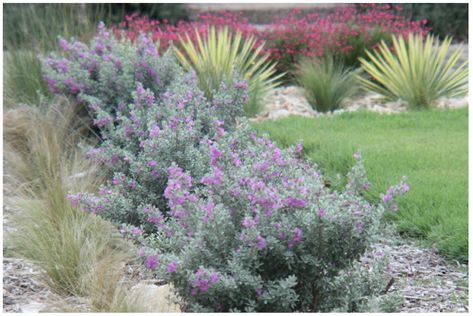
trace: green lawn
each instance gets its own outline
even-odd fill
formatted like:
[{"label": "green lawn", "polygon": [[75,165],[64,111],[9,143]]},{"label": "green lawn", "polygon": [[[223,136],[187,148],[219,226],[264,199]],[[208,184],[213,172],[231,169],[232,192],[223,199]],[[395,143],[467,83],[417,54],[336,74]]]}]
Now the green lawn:
[{"label": "green lawn", "polygon": [[331,117],[313,118],[293,117],[254,124],[259,133],[266,133],[280,145],[284,147],[304,140],[304,154],[319,165],[328,178],[335,182],[337,174],[345,175],[354,162],[351,154],[360,148],[364,158],[368,176],[373,185],[370,194],[370,198],[376,198],[392,184],[397,184],[403,175],[408,175],[411,191],[399,201],[400,212],[389,214],[388,218],[395,220],[399,231],[408,235],[422,238],[440,250],[443,255],[463,262],[468,261],[468,110],[465,108],[457,110],[431,110],[392,115],[384,115],[366,112],[346,113]]}]

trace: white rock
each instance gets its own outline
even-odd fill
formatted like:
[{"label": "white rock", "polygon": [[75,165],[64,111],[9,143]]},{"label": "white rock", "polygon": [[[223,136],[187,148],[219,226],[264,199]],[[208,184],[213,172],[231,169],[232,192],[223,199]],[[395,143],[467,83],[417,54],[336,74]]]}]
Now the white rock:
[{"label": "white rock", "polygon": [[166,285],[159,286],[152,284],[146,284],[146,282],[141,282],[131,288],[131,298],[139,298],[140,301],[146,303],[146,308],[148,312],[180,312],[180,308],[177,304],[173,303],[175,301],[175,297],[170,286],[166,284]]},{"label": "white rock", "polygon": [[27,304],[20,307],[23,313],[39,313],[44,306],[42,303],[34,301],[32,301]]}]

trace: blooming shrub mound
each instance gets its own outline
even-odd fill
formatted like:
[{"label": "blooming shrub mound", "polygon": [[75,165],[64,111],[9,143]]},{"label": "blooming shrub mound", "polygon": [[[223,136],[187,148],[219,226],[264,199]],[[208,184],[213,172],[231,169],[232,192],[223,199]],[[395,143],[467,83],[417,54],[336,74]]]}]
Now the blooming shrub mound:
[{"label": "blooming shrub mound", "polygon": [[[174,163],[169,169],[169,181],[164,193],[170,208],[168,221],[156,221],[154,233],[137,237],[145,246],[139,254],[146,257],[146,266],[156,271],[159,277],[173,284],[180,297],[184,299],[187,311],[327,311],[345,306],[349,297],[345,286],[361,286],[345,273],[366,249],[373,236],[378,233],[380,220],[386,207],[393,208],[393,198],[409,190],[405,182],[389,189],[379,205],[372,204],[363,198],[363,191],[369,186],[360,156],[356,155],[356,164],[348,176],[348,184],[342,192],[332,191],[324,185],[323,177],[317,168],[300,160],[301,145],[283,151],[268,139],[258,138],[244,127],[233,134],[208,145],[211,169],[203,178],[195,178]],[[361,297],[370,291],[365,288],[348,306],[362,302]],[[128,233],[134,233],[133,228],[129,227]]]},{"label": "blooming shrub mound", "polygon": [[393,34],[405,36],[410,33],[426,35],[428,29],[424,26],[428,21],[411,21],[400,14],[402,8],[398,6],[371,4],[347,5],[339,8],[333,13],[326,15],[321,15],[313,13],[305,14],[296,8],[284,17],[275,17],[274,21],[264,29],[257,29],[240,15],[229,12],[222,12],[215,14],[202,14],[195,23],[182,21],[175,25],[165,24],[136,15],[128,16],[125,21],[114,27],[114,32],[119,38],[123,35],[133,40],[137,39],[139,32],[150,33],[153,40],[159,42],[162,49],[167,49],[171,43],[179,46],[179,36],[187,33],[196,44],[197,39],[195,35],[195,30],[205,38],[211,24],[220,28],[226,26],[235,31],[240,31],[245,39],[252,36],[258,39],[258,45],[264,43],[265,47],[261,54],[269,54],[272,61],[278,62],[279,70],[288,72],[294,69],[295,64],[302,56],[311,57],[323,57],[328,51],[349,66],[358,65],[358,57],[365,57],[365,49],[372,49],[382,40],[390,40]]},{"label": "blooming shrub mound", "polygon": [[396,209],[395,198],[410,189],[405,182],[390,188],[379,204],[372,204],[363,197],[363,193],[369,186],[359,154],[354,155],[357,162],[349,174],[346,188],[341,193],[327,188],[319,169],[301,159],[302,145],[283,151],[268,139],[256,137],[246,123],[238,124],[238,117],[243,115],[243,105],[248,99],[248,84],[235,77],[231,84],[222,83],[209,101],[198,87],[195,72],[185,73],[169,55],[160,56],[150,38],[142,35],[134,46],[132,41],[117,41],[102,25],[90,48],[81,43],[61,41],[66,57],[56,56],[44,60],[45,72],[52,90],[85,101],[101,132],[102,143],[88,152],[88,156],[110,170],[110,181],[95,195],[84,192],[68,195],[72,203],[122,225],[122,232],[131,236],[143,245],[138,255],[143,256],[147,268],[155,271],[159,277],[172,284],[184,303],[185,311],[358,311],[366,304],[369,297],[379,293],[383,286],[378,275],[382,272],[382,263],[373,267],[373,272],[358,267],[356,261],[365,251],[379,230],[381,218],[385,209]]},{"label": "blooming shrub mound", "polygon": [[162,194],[167,184],[168,167],[174,162],[183,167],[195,177],[200,177],[210,169],[207,147],[202,145],[213,139],[215,140],[234,128],[236,116],[241,116],[246,93],[243,85],[238,80],[233,87],[222,86],[211,103],[206,100],[202,91],[198,90],[195,76],[191,73],[178,75],[175,80],[160,97],[139,83],[133,95],[133,102],[125,107],[117,109],[115,125],[106,112],[99,110],[97,118],[104,141],[96,148],[89,150],[88,156],[111,170],[113,177],[107,186],[102,187],[98,196],[81,193],[69,196],[73,202],[81,201],[85,210],[95,213],[99,213],[104,217],[118,224],[125,223],[148,226],[156,220],[154,216],[158,209],[166,212],[167,204]]},{"label": "blooming shrub mound", "polygon": [[[132,94],[139,82],[145,89],[149,89],[155,94],[159,96],[166,90],[167,86],[177,78],[181,72],[179,66],[175,62],[169,61],[174,58],[169,54],[160,55],[155,43],[151,41],[149,37],[141,35],[135,45],[129,41],[118,41],[101,23],[98,28],[98,32],[89,45],[75,40],[68,41],[64,39],[59,40],[62,50],[61,54],[53,53],[48,57],[41,56],[43,76],[48,85],[50,90],[54,93],[70,96],[86,104],[92,117],[98,112],[111,114],[113,119],[113,115],[118,108],[123,109],[134,100]],[[105,125],[105,122],[95,122],[99,125]]]}]

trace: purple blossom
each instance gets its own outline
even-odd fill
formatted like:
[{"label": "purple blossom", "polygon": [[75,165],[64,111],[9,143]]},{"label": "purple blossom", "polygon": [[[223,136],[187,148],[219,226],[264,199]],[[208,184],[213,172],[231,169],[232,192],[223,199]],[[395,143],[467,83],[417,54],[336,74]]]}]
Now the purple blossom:
[{"label": "purple blossom", "polygon": [[159,135],[160,131],[160,129],[158,125],[155,124],[151,127],[150,132],[150,138],[155,138]]},{"label": "purple blossom", "polygon": [[242,222],[242,225],[246,228],[250,228],[256,225],[256,221],[253,219],[246,217],[245,217]]},{"label": "purple blossom", "polygon": [[157,267],[158,263],[158,257],[155,255],[151,255],[153,256],[148,256],[146,259],[146,268],[149,269],[155,269]]},{"label": "purple blossom", "polygon": [[211,159],[210,163],[212,166],[216,166],[217,162],[217,159],[221,157],[222,153],[216,148],[212,145],[210,147],[210,151]]},{"label": "purple blossom", "polygon": [[168,273],[172,273],[177,269],[178,265],[178,263],[174,261],[170,263],[169,263],[167,267],[167,271]]},{"label": "purple blossom", "polygon": [[362,188],[365,190],[368,190],[370,188],[371,184],[368,182],[366,182],[362,184]]},{"label": "purple blossom", "polygon": [[281,150],[279,148],[275,148],[273,152],[273,153],[272,157],[273,161],[277,163],[281,161]]},{"label": "purple blossom", "polygon": [[390,202],[392,199],[393,198],[392,195],[388,194],[387,194],[383,196],[383,202],[386,203]]},{"label": "purple blossom", "polygon": [[303,144],[299,143],[296,146],[295,152],[297,156],[300,156],[302,152],[303,148]]},{"label": "purple blossom", "polygon": [[260,235],[259,234],[256,238],[257,242],[256,247],[258,250],[263,250],[266,246],[266,240]]},{"label": "purple blossom", "polygon": [[203,209],[205,212],[206,213],[204,217],[203,216],[203,221],[206,223],[208,223],[209,218],[212,216],[215,205],[214,204],[212,201],[209,201],[203,208]]},{"label": "purple blossom", "polygon": [[199,289],[201,293],[205,293],[208,289],[209,282],[208,281],[206,278],[205,274],[206,274],[204,270],[202,269],[198,269],[198,270],[196,273],[196,277],[195,286]]},{"label": "purple blossom", "polygon": [[288,207],[303,208],[307,206],[308,205],[307,201],[300,199],[295,198],[291,196],[290,196],[283,200],[283,203],[287,205]]},{"label": "purple blossom", "polygon": [[153,160],[152,160],[148,162],[148,165],[151,167],[156,167],[157,165],[157,161]]},{"label": "purple blossom", "polygon": [[212,273],[210,276],[210,280],[211,284],[214,284],[218,282],[220,278],[219,274],[215,273]]},{"label": "purple blossom", "polygon": [[75,195],[71,194],[67,195],[67,199],[71,202],[71,206],[73,207],[77,207],[78,203],[80,200],[82,196],[80,193]]},{"label": "purple blossom", "polygon": [[256,297],[260,297],[263,293],[263,289],[261,288],[257,288],[256,290],[255,288],[256,296]]},{"label": "purple blossom", "polygon": [[212,176],[208,177],[204,177],[201,179],[201,183],[209,185],[213,185],[217,186],[221,184],[221,179],[223,174],[221,170],[217,168],[214,168],[214,170]]},{"label": "purple blossom", "polygon": [[293,232],[293,235],[289,244],[288,247],[291,248],[295,246],[297,244],[302,240],[302,236],[303,232],[301,228],[296,227]]},{"label": "purple blossom", "polygon": [[260,163],[255,165],[254,169],[257,171],[259,171],[263,173],[268,170],[268,169],[270,165],[268,161],[266,160],[264,160],[264,161]]},{"label": "purple blossom", "polygon": [[248,85],[246,81],[237,81],[234,85],[235,88],[240,89],[247,89],[248,87]]},{"label": "purple blossom", "polygon": [[158,224],[164,222],[164,218],[162,214],[158,215],[160,216],[152,215],[154,216],[149,216],[147,219],[147,220],[149,223]]},{"label": "purple blossom", "polygon": [[134,227],[131,232],[133,235],[140,235],[144,232],[138,227]]},{"label": "purple blossom", "polygon": [[325,209],[321,208],[319,210],[318,216],[319,214],[319,217],[323,217],[327,214],[326,213]]},{"label": "purple blossom", "polygon": [[403,183],[400,190],[401,190],[402,193],[406,193],[410,190],[410,186],[406,183]]},{"label": "purple blossom", "polygon": [[61,48],[65,51],[68,51],[70,48],[68,41],[64,40],[66,39],[60,38],[59,40],[59,44]]}]

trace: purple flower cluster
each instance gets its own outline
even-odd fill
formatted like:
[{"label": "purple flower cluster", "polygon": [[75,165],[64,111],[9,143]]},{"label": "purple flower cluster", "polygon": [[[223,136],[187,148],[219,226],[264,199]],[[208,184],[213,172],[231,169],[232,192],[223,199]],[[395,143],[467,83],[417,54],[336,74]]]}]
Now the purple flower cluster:
[{"label": "purple flower cluster", "polygon": [[194,285],[191,290],[191,294],[194,296],[198,294],[203,294],[207,292],[209,288],[209,285],[214,285],[218,282],[220,278],[219,274],[215,273],[210,274],[206,271],[200,268],[199,268],[195,274],[195,281]]}]

